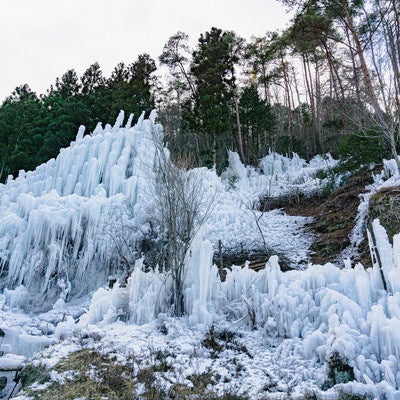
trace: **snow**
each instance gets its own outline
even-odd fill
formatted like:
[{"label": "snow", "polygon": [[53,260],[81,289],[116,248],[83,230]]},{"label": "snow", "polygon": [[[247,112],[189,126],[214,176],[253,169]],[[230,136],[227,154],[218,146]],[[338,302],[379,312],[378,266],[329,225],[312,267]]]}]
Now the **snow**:
[{"label": "snow", "polygon": [[[189,375],[211,372],[216,378],[212,388],[218,394],[229,392],[255,399],[298,396],[312,390],[321,398],[336,399],[338,389],[351,393],[368,394],[375,398],[400,399],[400,235],[395,235],[392,245],[378,219],[372,224],[374,243],[370,245],[381,255],[367,271],[360,263],[352,268],[349,258],[341,265],[308,265],[308,250],[313,239],[306,230],[307,218],[287,216],[281,209],[263,213],[253,207],[262,198],[296,194],[309,195],[321,189],[324,182],[317,178],[317,171],[336,164],[331,157],[317,157],[307,163],[298,156],[286,157],[272,153],[263,158],[258,169],[244,166],[236,153],[229,153],[230,165],[222,176],[204,168],[188,172],[202,176],[206,198],[214,201],[213,211],[193,242],[187,260],[183,287],[186,315],[179,319],[170,317],[172,278],[166,271],[147,271],[142,258],[133,252],[129,274],[116,261],[121,236],[135,247],[148,231],[155,212],[151,186],[154,179],[157,151],[154,138],[163,134],[161,127],[154,122],[154,113],[148,121],[142,116],[133,128],[131,116],[124,128],[124,114],[120,113],[114,126],[97,126],[93,134],[84,136],[84,127],[80,127],[75,141],[56,158],[0,186],[0,326],[6,335],[0,341],[0,350],[4,352],[0,366],[14,361],[40,363],[51,369],[63,357],[86,346],[115,354],[121,363],[133,356],[133,369],[137,371],[149,364],[158,350],[165,353],[172,368],[156,376],[161,386],[168,388],[176,382],[190,384]],[[247,267],[231,266],[223,283],[211,259],[220,239],[226,248],[244,247],[256,249],[265,244],[274,251],[265,268],[257,272]],[[387,161],[385,170],[360,200],[359,215],[351,237],[354,244],[361,236],[369,198],[380,187],[400,185],[400,178],[392,163]],[[332,389],[321,389],[327,378],[327,362],[336,353],[353,369],[355,381],[341,384]],[[204,341],[213,328],[216,335],[230,333],[234,339],[222,341],[217,358]],[[288,255],[290,264],[298,269],[283,273],[278,265],[280,253]],[[111,290],[107,284],[110,276],[120,278]],[[63,379],[53,373],[52,380]]]},{"label": "snow", "polygon": [[24,363],[26,359],[24,356],[20,356],[13,354],[7,354],[0,358],[0,370],[16,370],[20,368]]},{"label": "snow", "polygon": [[[121,276],[125,273],[115,264],[123,242],[131,243],[131,250],[139,247],[145,233],[141,229],[152,217],[154,206],[152,191],[156,164],[157,150],[154,140],[162,136],[162,128],[154,122],[154,113],[148,121],[142,115],[137,124],[131,128],[131,116],[126,127],[122,127],[125,114],[121,111],[114,126],[107,125],[103,130],[99,124],[93,134],[84,136],[84,125],[79,128],[76,139],[69,147],[61,150],[59,156],[38,167],[35,171],[28,171],[0,186],[0,288],[14,289],[22,285],[27,294],[19,297],[19,305],[29,310],[43,311],[50,308],[63,293],[60,284],[69,286],[68,297],[84,296],[105,283],[109,275]],[[261,160],[259,170],[242,165],[236,153],[230,153],[230,166],[220,179],[214,171],[201,168],[191,172],[200,176],[205,185],[206,199],[210,204],[215,200],[214,211],[204,229],[215,250],[220,239],[228,251],[237,248],[259,250],[263,241],[273,253],[286,253],[292,266],[298,268],[307,264],[308,250],[312,240],[303,227],[310,219],[289,216],[278,210],[265,213],[256,210],[254,206],[262,197],[294,193],[310,194],[321,188],[323,182],[316,177],[316,171],[335,164],[331,158],[316,158],[307,163],[295,154],[290,158],[271,153]]]}]

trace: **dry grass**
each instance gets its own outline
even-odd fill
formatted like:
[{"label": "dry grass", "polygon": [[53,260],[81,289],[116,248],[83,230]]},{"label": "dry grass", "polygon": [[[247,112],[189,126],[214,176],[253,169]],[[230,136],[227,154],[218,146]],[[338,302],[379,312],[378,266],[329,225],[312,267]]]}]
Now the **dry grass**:
[{"label": "dry grass", "polygon": [[[44,390],[35,390],[27,387],[26,392],[35,399],[48,400],[58,399],[71,400],[79,398],[94,399],[106,398],[109,400],[130,400],[134,398],[134,393],[135,387],[132,375],[131,368],[127,365],[121,365],[116,363],[115,359],[109,358],[94,350],[86,349],[73,353],[59,362],[55,367],[54,370],[61,374],[67,374],[63,382],[53,382]],[[27,379],[27,382],[32,383],[32,379]],[[31,366],[32,373],[35,375],[34,371]]]},{"label": "dry grass", "polygon": [[[169,353],[158,351],[154,353],[154,364],[139,369],[134,375],[131,363],[123,365],[118,363],[116,359],[102,354],[96,350],[84,349],[73,353],[59,362],[53,369],[64,378],[59,381],[51,381],[49,372],[43,367],[28,366],[23,370],[24,377],[23,386],[25,393],[35,400],[72,400],[76,399],[99,400],[132,400],[136,399],[149,400],[188,399],[199,400],[203,399],[212,400],[247,400],[247,398],[228,393],[218,397],[211,389],[216,382],[211,372],[196,374],[187,377],[187,384],[178,383],[165,387],[158,382],[157,375],[169,372],[173,372],[174,368],[170,360]],[[40,383],[47,383],[46,387],[38,389],[31,385],[35,382]],[[141,394],[137,394],[140,388]]]},{"label": "dry grass", "polygon": [[[140,360],[131,360],[125,365],[118,363],[115,357],[110,357],[92,349],[84,349],[73,353],[63,359],[54,367],[54,371],[64,377],[63,381],[50,381],[50,372],[42,366],[35,367],[31,365],[24,368],[22,372],[22,382],[25,393],[35,400],[74,400],[78,399],[95,400],[190,400],[249,400],[245,395],[238,396],[233,389],[219,396],[212,391],[213,387],[221,378],[210,371],[187,376],[185,382],[166,385],[159,378],[165,374],[174,374],[173,355],[167,352],[155,350],[153,356],[153,364],[137,369],[133,375],[133,364],[140,365]],[[202,345],[208,345],[215,351],[221,351],[223,347],[235,342],[235,334],[228,331],[217,331],[211,329]],[[360,396],[349,393],[338,392],[338,400],[370,400],[369,396]],[[311,392],[304,394],[301,400],[318,400],[318,394]],[[48,384],[41,389],[36,389],[31,385],[35,382]],[[262,400],[270,400],[275,395],[266,393]],[[286,398],[291,399],[290,393]]]},{"label": "dry grass", "polygon": [[373,195],[370,200],[370,223],[376,218],[379,218],[381,225],[386,229],[391,243],[394,235],[400,232],[400,188],[396,187],[387,187]]}]

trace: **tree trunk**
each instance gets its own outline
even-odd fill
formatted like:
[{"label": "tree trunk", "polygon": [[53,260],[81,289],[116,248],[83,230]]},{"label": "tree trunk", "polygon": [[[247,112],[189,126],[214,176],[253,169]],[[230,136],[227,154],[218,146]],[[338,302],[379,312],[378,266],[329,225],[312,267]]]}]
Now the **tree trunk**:
[{"label": "tree trunk", "polygon": [[192,81],[186,71],[182,63],[180,61],[179,63],[179,67],[187,82],[189,86],[193,96],[194,98],[196,95],[196,90],[194,85]]},{"label": "tree trunk", "polygon": [[280,54],[282,69],[284,80],[285,90],[287,102],[288,114],[288,135],[291,136],[292,126],[292,106],[290,90],[289,85],[289,80],[287,68],[286,64],[283,57],[283,53]]},{"label": "tree trunk", "polygon": [[242,136],[240,118],[239,111],[238,102],[236,97],[234,97],[235,107],[236,118],[238,134],[238,148],[241,160],[244,164],[246,161],[244,155],[243,147],[243,143]]},{"label": "tree trunk", "polygon": [[322,131],[321,114],[321,102],[322,104],[321,93],[320,77],[319,68],[319,63],[316,54],[315,56],[316,60],[315,61],[315,89],[315,95],[316,113],[315,130],[317,146],[317,153],[320,153],[324,151],[324,148],[322,138],[322,134],[321,129]]},{"label": "tree trunk", "polygon": [[312,82],[310,67],[310,63],[307,55],[303,55],[303,60],[304,74],[306,86],[307,93],[309,98],[311,111],[312,133],[313,152],[315,153],[318,147],[317,138],[315,132],[315,125],[316,113],[315,100]]},{"label": "tree trunk", "polygon": [[346,98],[342,80],[338,71],[338,68],[336,67],[334,58],[327,44],[328,43],[323,43],[323,45],[327,59],[331,75],[333,86],[334,91],[337,99],[341,101],[342,106],[341,107],[341,114],[343,125],[344,131],[348,131],[348,121],[347,114],[348,112],[346,104]]},{"label": "tree trunk", "polygon": [[346,22],[352,36],[358,55],[361,67],[364,82],[371,105],[373,108],[378,122],[383,132],[383,136],[390,149],[392,156],[395,160],[400,174],[400,161],[397,153],[394,127],[391,127],[386,118],[379,104],[379,101],[373,86],[372,79],[364,55],[364,51],[355,28],[352,17],[347,7],[344,4],[342,7],[345,14]]}]

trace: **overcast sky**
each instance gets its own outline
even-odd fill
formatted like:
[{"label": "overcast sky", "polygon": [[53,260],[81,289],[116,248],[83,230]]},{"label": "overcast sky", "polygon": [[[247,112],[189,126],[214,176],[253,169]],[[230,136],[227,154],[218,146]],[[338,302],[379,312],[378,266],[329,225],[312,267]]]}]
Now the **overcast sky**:
[{"label": "overcast sky", "polygon": [[156,61],[169,37],[178,31],[188,33],[191,45],[195,45],[200,34],[205,32],[213,26],[234,31],[247,39],[252,35],[263,35],[266,31],[284,28],[289,20],[286,10],[276,0],[111,0],[0,0],[0,102],[13,91],[16,86],[26,83],[39,94],[44,93],[57,78],[61,76],[69,69],[74,68],[80,76],[88,66],[97,61],[100,65],[104,75],[108,77],[115,66],[121,61],[128,63],[134,62],[139,54],[148,52]]}]

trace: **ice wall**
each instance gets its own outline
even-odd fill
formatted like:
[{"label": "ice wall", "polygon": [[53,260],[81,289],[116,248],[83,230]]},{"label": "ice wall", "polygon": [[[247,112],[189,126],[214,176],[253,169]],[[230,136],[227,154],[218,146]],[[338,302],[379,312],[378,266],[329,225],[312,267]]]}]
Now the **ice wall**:
[{"label": "ice wall", "polygon": [[[99,124],[91,135],[84,136],[84,126],[80,127],[75,140],[68,148],[61,150],[59,156],[29,172],[21,171],[16,179],[9,178],[7,184],[0,186],[0,289],[23,286],[25,295],[18,297],[20,304],[31,310],[48,308],[60,297],[65,299],[84,294],[103,285],[109,275],[127,276],[138,257],[138,244],[151,226],[146,222],[154,217],[153,201],[150,188],[156,160],[154,137],[162,138],[162,128],[154,123],[154,115],[148,120],[141,119],[131,128],[132,117],[123,128],[124,116],[122,112],[113,127],[108,125],[104,128]],[[260,162],[264,172],[242,165],[236,153],[230,153],[230,166],[221,180],[213,170],[201,168],[191,172],[202,175],[200,179],[204,184],[205,203],[212,202],[214,194],[218,199],[206,230],[208,238],[215,246],[221,238],[225,243],[252,248],[260,243],[260,232],[254,221],[257,214],[250,208],[262,196],[271,191],[276,195],[296,186],[296,190],[302,190],[306,187],[320,188],[321,183],[314,173],[332,161],[316,160],[308,164],[294,154],[291,159],[271,153]],[[268,213],[259,224],[266,233],[271,246],[289,254],[293,263],[304,260],[311,241],[301,229],[308,219]],[[236,190],[229,186],[232,177],[238,180]],[[283,232],[281,226],[288,226]]]},{"label": "ice wall", "polygon": [[[84,126],[79,129],[76,140],[67,149],[62,149],[57,157],[29,172],[21,171],[16,179],[9,178],[5,185],[0,185],[0,288],[14,288],[22,284],[28,292],[25,299],[31,303],[30,308],[46,308],[59,296],[81,295],[104,284],[109,275],[124,273],[118,256],[121,251],[127,251],[134,259],[135,243],[139,242],[146,228],[146,216],[151,203],[149,183],[153,178],[156,149],[153,138],[162,135],[161,127],[154,122],[154,114],[146,121],[142,116],[134,127],[130,127],[131,117],[126,127],[122,127],[125,114],[121,112],[114,127],[108,125],[103,129],[100,124],[91,135],[83,136]],[[123,249],[122,240],[131,247]]]}]

